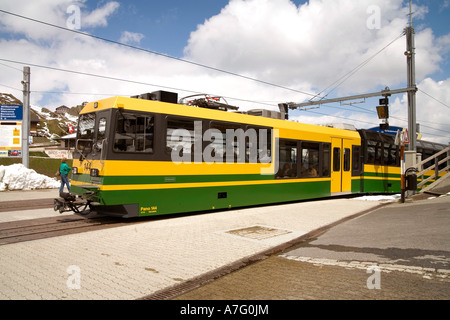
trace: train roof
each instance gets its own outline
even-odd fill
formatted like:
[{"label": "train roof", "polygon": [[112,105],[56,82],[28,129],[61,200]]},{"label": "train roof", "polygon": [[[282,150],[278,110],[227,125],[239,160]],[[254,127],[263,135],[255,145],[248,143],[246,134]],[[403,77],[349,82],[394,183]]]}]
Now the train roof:
[{"label": "train roof", "polygon": [[[383,133],[366,129],[361,129],[357,131],[360,132],[362,138],[366,139],[394,144],[395,142],[395,136],[391,135],[392,134]],[[416,148],[428,149],[436,151],[439,151],[449,147],[446,145],[434,142],[423,140],[416,140]]]},{"label": "train roof", "polygon": [[180,116],[195,118],[210,119],[214,120],[250,124],[248,125],[271,127],[284,131],[281,136],[287,138],[298,139],[298,130],[309,133],[311,138],[313,134],[318,135],[340,137],[355,140],[360,140],[360,134],[356,131],[302,123],[271,117],[263,116],[268,113],[261,112],[262,109],[255,109],[248,112],[237,112],[235,111],[227,112],[221,109],[215,109],[199,107],[189,105],[131,97],[116,96],[88,103],[83,109],[80,114],[115,108],[126,110],[130,110],[146,112],[150,112]]}]

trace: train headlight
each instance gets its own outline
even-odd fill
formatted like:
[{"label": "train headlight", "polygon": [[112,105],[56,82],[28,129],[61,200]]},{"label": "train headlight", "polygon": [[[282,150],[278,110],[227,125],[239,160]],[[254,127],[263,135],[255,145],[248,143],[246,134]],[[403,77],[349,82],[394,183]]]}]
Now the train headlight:
[{"label": "train headlight", "polygon": [[78,174],[78,168],[77,167],[73,167],[72,170],[72,174],[74,175]]},{"label": "train headlight", "polygon": [[90,176],[93,177],[99,177],[99,170],[97,169],[91,169],[90,172]]}]

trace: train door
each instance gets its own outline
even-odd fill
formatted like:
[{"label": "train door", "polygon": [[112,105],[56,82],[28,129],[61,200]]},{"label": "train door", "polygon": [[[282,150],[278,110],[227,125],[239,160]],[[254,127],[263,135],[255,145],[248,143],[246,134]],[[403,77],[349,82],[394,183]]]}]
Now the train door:
[{"label": "train door", "polygon": [[94,152],[100,160],[105,160],[106,155],[107,151],[107,137],[108,133],[107,129],[109,128],[108,124],[110,115],[110,111],[101,111],[96,114],[96,120],[95,131],[96,131],[94,143]]},{"label": "train door", "polygon": [[331,194],[340,194],[347,193],[351,192],[351,155],[352,149],[351,140],[344,139],[340,138],[332,138],[332,160],[331,183]]}]

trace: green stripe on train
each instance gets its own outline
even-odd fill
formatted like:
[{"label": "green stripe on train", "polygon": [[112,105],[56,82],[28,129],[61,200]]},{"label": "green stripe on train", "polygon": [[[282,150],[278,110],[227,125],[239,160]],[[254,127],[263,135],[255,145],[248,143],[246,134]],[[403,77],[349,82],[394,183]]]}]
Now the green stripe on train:
[{"label": "green stripe on train", "polygon": [[303,200],[308,199],[326,197],[330,195],[330,181],[312,181],[306,182],[235,186],[210,187],[181,188],[137,190],[100,191],[100,197],[105,205],[138,204],[140,209],[140,216],[166,214],[178,212],[185,212],[202,211],[214,209],[222,209],[256,205]]},{"label": "green stripe on train", "polygon": [[[362,178],[359,184],[361,192],[366,193],[397,193],[401,192],[401,180],[379,179],[366,179]],[[353,186],[352,189],[353,191]]]}]

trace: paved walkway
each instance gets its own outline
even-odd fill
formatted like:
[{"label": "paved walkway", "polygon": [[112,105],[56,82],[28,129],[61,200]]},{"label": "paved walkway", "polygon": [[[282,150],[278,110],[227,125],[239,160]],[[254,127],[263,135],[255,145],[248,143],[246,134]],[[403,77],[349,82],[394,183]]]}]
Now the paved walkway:
[{"label": "paved walkway", "polygon": [[[297,238],[311,231],[358,213],[379,206],[378,202],[345,199],[324,200],[217,212],[206,214],[179,216],[150,220],[145,223],[103,230],[0,246],[0,299],[137,299],[178,284],[268,250]],[[32,198],[36,195],[42,196],[41,190],[34,193],[29,191],[0,194],[2,200]],[[15,215],[19,212],[1,212],[0,216]],[[30,218],[35,210],[22,211]],[[51,209],[47,209],[47,215],[58,215]],[[43,209],[39,209],[39,216],[43,215]],[[47,195],[54,195],[50,190]]]},{"label": "paved walkway", "polygon": [[[325,200],[216,212],[205,214],[167,217],[163,219],[150,219],[144,223],[103,230],[0,246],[0,299],[137,299],[150,296],[181,285],[208,274],[266,252],[300,238],[304,235],[362,212],[375,209],[381,202],[350,199],[329,199]],[[280,256],[274,256],[265,260],[271,263],[254,265],[262,269],[254,284],[261,287],[261,294],[250,298],[255,299],[307,299],[334,298],[324,295],[321,282],[314,280],[322,275],[325,281],[331,276],[342,283],[334,289],[339,292],[349,284],[349,278],[345,276],[347,269],[337,266],[316,265],[302,261],[290,260]],[[238,278],[223,277],[211,284],[216,286],[217,295],[212,295],[206,286],[180,297],[188,299],[246,299],[251,297],[244,292],[220,293],[222,288],[251,279],[254,269],[245,268],[234,273]],[[0,201],[7,201],[48,197],[54,197],[57,190],[10,192],[0,193]],[[30,210],[21,212],[0,212],[0,216],[7,221],[25,217],[59,215],[51,209]],[[282,296],[278,294],[280,287],[272,286],[266,282],[268,275],[279,269],[277,276],[285,291]],[[298,291],[308,285],[316,289],[301,297],[290,293]],[[369,298],[375,294],[382,298],[382,292],[366,292]],[[350,292],[345,298],[362,298]],[[361,278],[368,279],[364,270],[360,270]],[[299,264],[306,273],[298,274]]]},{"label": "paved walkway", "polygon": [[[448,225],[450,218],[450,195],[445,197],[405,204],[392,204],[338,225],[322,235],[305,242],[250,265],[174,298],[176,300],[365,300],[450,300],[450,261]],[[426,205],[428,212],[422,209]]]}]

